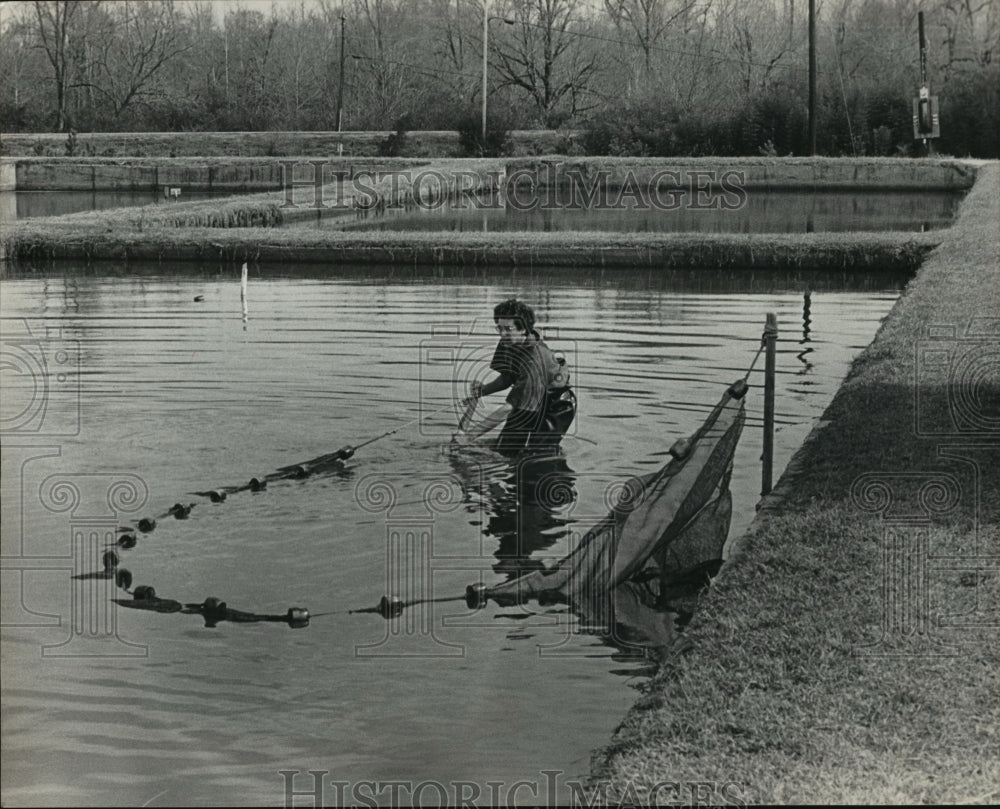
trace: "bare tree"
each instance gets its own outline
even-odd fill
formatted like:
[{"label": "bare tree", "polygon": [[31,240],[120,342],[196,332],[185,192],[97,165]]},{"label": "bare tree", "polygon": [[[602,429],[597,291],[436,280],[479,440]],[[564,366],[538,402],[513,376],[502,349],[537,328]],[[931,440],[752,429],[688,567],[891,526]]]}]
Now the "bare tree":
[{"label": "bare tree", "polygon": [[331,103],[337,86],[335,82],[330,81],[331,66],[336,64],[339,47],[339,15],[335,15],[328,28],[326,10],[309,6],[302,0],[281,19],[275,33],[272,63],[272,87],[270,109],[287,128],[302,129],[323,122],[335,123],[335,112]]},{"label": "bare tree", "polygon": [[104,16],[102,29],[92,34],[94,38],[90,68],[92,79],[88,84],[103,97],[115,118],[119,118],[129,106],[156,93],[155,78],[164,65],[190,48],[190,40],[180,26],[172,0],[136,3],[124,0],[108,7],[108,12]]},{"label": "bare tree", "polygon": [[481,40],[481,28],[482,14],[486,12],[481,3],[469,3],[464,0],[427,0],[427,16],[431,27],[432,49],[435,65],[441,72],[441,83],[455,99],[474,98],[481,87],[474,74],[478,73],[482,55]]},{"label": "bare tree", "polygon": [[36,82],[32,80],[38,59],[46,59],[32,46],[33,40],[32,32],[35,27],[33,13],[31,17],[20,15],[12,19],[5,19],[2,32],[2,48],[0,48],[0,74],[5,78],[0,88],[0,101],[3,105],[4,112],[20,121],[25,117],[29,103],[37,95]]},{"label": "bare tree", "polygon": [[744,96],[770,87],[775,72],[781,65],[783,59],[793,48],[785,26],[776,16],[774,7],[769,0],[732,0],[720,5],[716,23],[718,38],[716,49],[720,62],[737,65],[734,76],[738,81],[740,94]]},{"label": "bare tree", "polygon": [[940,60],[945,79],[957,71],[981,69],[990,63],[1000,48],[1000,11],[995,0],[944,0],[931,12],[935,22],[943,28],[942,43],[945,52]]},{"label": "bare tree", "polygon": [[511,0],[504,6],[505,16],[514,19],[514,32],[500,38],[496,48],[499,60],[498,68],[504,83],[521,89],[527,93],[534,103],[540,120],[546,127],[555,127],[587,106],[583,96],[589,89],[588,84],[597,69],[597,55],[583,47],[578,30],[582,22],[579,0]]},{"label": "bare tree", "polygon": [[604,7],[617,30],[630,33],[642,53],[644,69],[647,76],[652,72],[652,53],[664,36],[669,27],[679,20],[685,19],[697,5],[697,0],[604,0]]},{"label": "bare tree", "polygon": [[276,33],[279,23],[275,14],[266,19],[261,12],[238,8],[225,16],[224,23],[222,79],[226,111],[229,125],[250,129],[265,128],[271,125],[272,88],[271,84]]},{"label": "bare tree", "polygon": [[56,130],[62,132],[68,129],[67,105],[71,65],[69,59],[70,31],[73,20],[79,10],[80,4],[78,0],[34,0],[34,9],[38,24],[38,36],[53,71],[53,77],[56,88]]},{"label": "bare tree", "polygon": [[355,60],[355,93],[364,100],[364,109],[359,113],[360,123],[370,128],[385,129],[394,126],[398,119],[419,107],[428,87],[440,77],[426,59],[426,42],[405,0],[352,0],[354,25],[357,30]]}]

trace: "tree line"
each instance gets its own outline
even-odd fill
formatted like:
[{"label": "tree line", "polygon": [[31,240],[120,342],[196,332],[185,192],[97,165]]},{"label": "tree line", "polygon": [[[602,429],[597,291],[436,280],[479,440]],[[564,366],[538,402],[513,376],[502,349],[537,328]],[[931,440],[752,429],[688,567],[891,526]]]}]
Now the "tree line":
[{"label": "tree line", "polygon": [[[492,132],[539,128],[584,130],[583,148],[592,153],[635,155],[808,154],[808,3],[801,0],[486,0],[434,0],[302,0],[261,11],[232,2],[153,0],[40,0],[3,5],[0,27],[0,126],[6,132],[327,130],[478,130],[481,111],[483,50],[486,43],[488,128]],[[929,88],[941,101],[941,153],[1000,157],[1000,5],[991,0],[817,0],[817,143],[822,155],[915,154],[910,108],[920,83],[917,11],[926,13]]]}]

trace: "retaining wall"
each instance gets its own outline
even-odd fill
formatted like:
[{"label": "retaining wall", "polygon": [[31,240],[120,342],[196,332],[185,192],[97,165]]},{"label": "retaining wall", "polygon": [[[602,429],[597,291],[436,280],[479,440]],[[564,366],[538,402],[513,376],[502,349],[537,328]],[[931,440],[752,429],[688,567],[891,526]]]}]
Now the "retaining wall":
[{"label": "retaining wall", "polygon": [[[329,182],[337,171],[349,175],[362,171],[379,171],[425,165],[427,160],[330,159],[321,161],[317,158],[236,158],[229,159],[175,158],[115,159],[111,158],[1,158],[0,164],[15,185],[4,190],[41,191],[158,191],[169,187],[190,191],[212,191],[253,192],[282,190],[286,168],[292,167],[298,183],[308,183],[315,170],[322,171]],[[317,169],[310,164],[310,159],[319,162]]]},{"label": "retaining wall", "polygon": [[[958,160],[795,158],[650,158],[641,160],[610,158],[555,158],[525,158],[502,161],[507,176],[519,182],[543,187],[572,181],[585,188],[600,180],[612,186],[634,181],[645,187],[696,189],[723,184],[758,189],[832,188],[847,189],[963,190],[971,187],[975,178],[975,167]],[[0,158],[2,190],[43,191],[155,191],[173,187],[191,191],[257,192],[283,190],[285,171],[292,165],[298,184],[307,183],[318,172],[330,182],[338,171],[350,176],[355,173],[411,169],[428,165],[428,160],[397,158],[325,158],[304,156],[255,158]],[[470,158],[467,165],[475,169],[481,162]],[[453,167],[465,161],[452,159]]]},{"label": "retaining wall", "polygon": [[0,192],[5,191],[13,191],[17,189],[16,166],[12,161],[0,161]]},{"label": "retaining wall", "polygon": [[588,185],[601,178],[612,187],[634,181],[643,187],[695,189],[727,182],[747,188],[770,189],[824,188],[898,190],[961,190],[971,188],[975,180],[975,167],[959,160],[941,159],[902,159],[884,158],[858,159],[811,157],[795,158],[621,158],[597,157],[585,158],[548,157],[516,159],[507,161],[508,177],[517,177],[540,186],[561,185],[571,181]]}]

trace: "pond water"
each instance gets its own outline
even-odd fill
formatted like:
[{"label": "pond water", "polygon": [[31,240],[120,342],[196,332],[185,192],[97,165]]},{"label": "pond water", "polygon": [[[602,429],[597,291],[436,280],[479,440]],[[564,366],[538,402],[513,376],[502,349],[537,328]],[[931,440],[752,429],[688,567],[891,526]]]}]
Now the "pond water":
[{"label": "pond water", "polygon": [[81,212],[117,208],[167,204],[218,197],[234,196],[234,192],[192,191],[184,189],[179,197],[173,198],[164,196],[162,191],[134,191],[130,190],[112,191],[8,191],[0,192],[0,222],[8,222],[31,217],[49,217]]},{"label": "pond water", "polygon": [[357,230],[458,231],[532,231],[603,230],[617,232],[687,232],[798,233],[817,231],[927,231],[951,225],[962,197],[962,193],[927,191],[785,191],[745,189],[744,196],[707,195],[702,200],[686,192],[674,198],[616,196],[612,188],[603,204],[583,204],[583,200],[566,189],[544,190],[505,193],[479,198],[469,197],[429,199],[418,205],[412,201],[402,206],[342,212],[321,209],[315,217],[291,222],[285,227],[316,227]]},{"label": "pond water", "polygon": [[[437,199],[397,207],[353,210],[321,209],[312,217],[310,189],[298,189],[301,202],[295,218],[283,227],[315,227],[357,230],[540,231],[603,230],[618,232],[739,232],[743,233],[882,230],[925,231],[948,227],[952,223],[963,193],[926,191],[764,191],[749,189],[736,209],[722,207],[723,197],[714,197],[695,206],[689,193],[677,196],[678,208],[669,210],[644,197],[640,200],[616,196],[612,188],[603,204],[584,205],[563,189],[553,196],[547,192]],[[0,192],[0,222],[112,208],[168,204],[210,198],[235,196],[234,192],[184,191],[177,201],[151,191]]]},{"label": "pond water", "polygon": [[[905,278],[812,273],[519,271],[252,267],[244,318],[237,268],[97,267],[76,271],[8,271],[4,285],[3,622],[3,775],[5,802],[20,805],[282,805],[291,788],[310,806],[316,770],[326,803],[389,800],[388,787],[361,782],[399,780],[433,806],[479,795],[479,804],[567,802],[594,749],[606,744],[651,668],[640,652],[590,631],[558,607],[467,609],[461,600],[411,609],[398,621],[350,611],[373,606],[387,593],[453,597],[474,581],[504,581],[511,536],[529,537],[517,553],[536,559],[561,557],[606,510],[604,495],[614,481],[661,466],[674,439],[694,432],[729,383],[743,376],[759,345],[766,313],[776,312],[780,327],[775,474],[780,473],[897,297]],[[552,346],[566,353],[580,402],[578,420],[544,475],[567,496],[550,508],[520,515],[510,497],[512,467],[488,451],[447,451],[456,418],[452,394],[480,371],[495,342],[491,306],[515,293],[531,303]],[[198,615],[115,608],[115,581],[91,577],[117,527],[158,515],[157,527],[117,553],[136,585],[152,585],[160,597],[193,604],[218,596],[232,608],[279,616],[293,605],[313,613],[309,627],[227,621],[209,629]],[[734,536],[751,522],[760,486],[761,361],[748,396],[748,420],[733,473]],[[193,493],[233,484],[393,431],[340,465],[215,503]],[[197,504],[185,521],[163,515],[176,502]]]}]

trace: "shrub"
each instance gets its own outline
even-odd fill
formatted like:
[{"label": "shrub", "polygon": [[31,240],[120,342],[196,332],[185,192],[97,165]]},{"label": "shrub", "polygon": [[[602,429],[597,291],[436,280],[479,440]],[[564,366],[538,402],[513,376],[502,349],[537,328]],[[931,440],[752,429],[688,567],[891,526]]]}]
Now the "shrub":
[{"label": "shrub", "polygon": [[856,125],[856,129],[864,131],[865,149],[866,153],[878,156],[894,156],[906,149],[912,139],[910,100],[900,93],[885,89],[877,89],[864,96],[860,118]]},{"label": "shrub", "polygon": [[606,107],[600,110],[587,122],[583,139],[583,145],[587,153],[593,155],[624,156],[639,156],[662,155],[670,152],[673,145],[673,116],[663,106],[636,101],[631,103]]},{"label": "shrub", "polygon": [[939,94],[941,129],[941,137],[936,146],[938,151],[963,156],[967,155],[988,159],[1000,158],[1000,141],[997,137],[1000,128],[1000,66],[990,65],[978,72],[955,75],[948,87]]},{"label": "shrub", "polygon": [[377,150],[378,156],[385,157],[397,157],[402,156],[408,143],[408,134],[412,125],[412,117],[408,114],[404,114],[395,122],[395,131],[390,134],[387,138],[379,143]]},{"label": "shrub", "polygon": [[585,148],[581,142],[570,134],[564,133],[558,133],[554,146],[556,153],[567,156],[582,156],[586,154]]},{"label": "shrub", "polygon": [[7,132],[30,131],[29,118],[29,110],[26,104],[5,100],[0,103],[0,121],[3,122],[4,128]]},{"label": "shrub", "polygon": [[766,142],[771,142],[776,153],[780,155],[801,154],[807,151],[808,114],[807,105],[795,94],[784,88],[775,86],[762,93],[751,101],[748,111],[750,122],[751,141],[744,144],[744,154],[755,154]]},{"label": "shrub", "polygon": [[469,111],[459,119],[457,129],[460,145],[465,155],[472,157],[498,157],[508,155],[510,150],[510,118],[506,111],[501,109],[488,114],[485,136],[483,134],[481,116]]}]

